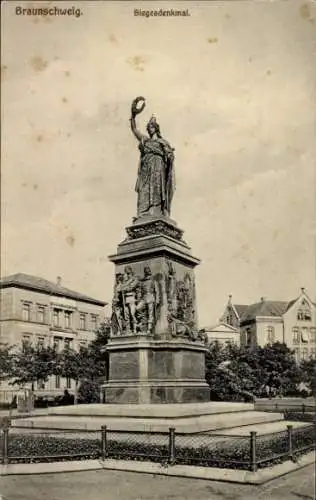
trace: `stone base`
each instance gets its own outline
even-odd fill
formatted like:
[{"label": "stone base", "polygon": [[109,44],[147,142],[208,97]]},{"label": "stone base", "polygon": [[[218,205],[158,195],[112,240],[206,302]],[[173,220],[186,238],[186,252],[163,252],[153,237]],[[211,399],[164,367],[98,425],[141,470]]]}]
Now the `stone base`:
[{"label": "stone base", "polygon": [[259,431],[263,427],[265,433],[286,429],[286,424],[282,414],[261,412],[254,411],[254,405],[247,403],[210,402],[206,403],[186,404],[150,404],[146,405],[96,404],[48,408],[46,416],[33,416],[14,421],[13,425],[30,428],[95,430],[100,429],[102,425],[106,425],[109,431],[144,432],[160,432],[167,433],[170,427],[175,428],[178,433],[190,434],[200,432],[212,432],[237,435],[246,433],[248,435],[251,430]]},{"label": "stone base", "polygon": [[109,380],[102,386],[103,402],[113,404],[149,404],[172,403],[188,403],[209,402],[210,389],[205,380],[205,346],[199,342],[192,342],[182,339],[170,341],[163,341],[151,339],[145,336],[132,337],[131,336],[113,338],[107,346],[110,361]]},{"label": "stone base", "polygon": [[184,403],[205,402],[209,401],[210,390],[207,384],[200,384],[192,385],[184,383],[180,381],[173,381],[169,383],[158,381],[154,383],[128,383],[124,382],[120,384],[110,382],[104,386],[104,402],[111,404],[142,404],[146,402],[151,404],[176,403],[180,402]]}]

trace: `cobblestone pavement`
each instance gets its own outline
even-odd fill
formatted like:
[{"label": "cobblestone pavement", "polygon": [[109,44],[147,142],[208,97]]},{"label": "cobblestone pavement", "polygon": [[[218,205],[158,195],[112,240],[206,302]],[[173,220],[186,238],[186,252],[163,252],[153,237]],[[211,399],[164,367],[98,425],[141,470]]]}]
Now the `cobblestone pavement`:
[{"label": "cobblestone pavement", "polygon": [[98,471],[22,476],[8,476],[0,478],[0,500],[143,500],[315,500],[315,484],[314,465],[312,465],[261,486],[240,485],[184,478],[178,478],[126,472],[112,471]]}]

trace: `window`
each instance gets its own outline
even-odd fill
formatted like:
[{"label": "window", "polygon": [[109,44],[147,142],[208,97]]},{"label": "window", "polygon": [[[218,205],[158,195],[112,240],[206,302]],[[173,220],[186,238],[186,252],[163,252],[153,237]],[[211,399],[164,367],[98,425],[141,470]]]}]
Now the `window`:
[{"label": "window", "polygon": [[311,319],[311,310],[309,305],[307,301],[305,300],[303,300],[297,312],[297,319],[300,320],[306,320],[310,321]]},{"label": "window", "polygon": [[305,360],[308,359],[308,348],[302,348],[301,351],[301,360]]},{"label": "window", "polygon": [[275,330],[273,326],[268,326],[267,329],[267,343],[269,344],[273,344],[275,341]]},{"label": "window", "polygon": [[300,353],[299,348],[295,348],[294,351],[295,358],[297,363],[299,363],[300,359]]},{"label": "window", "polygon": [[97,330],[97,315],[93,315],[95,314],[91,315],[91,319],[92,329],[93,331]]},{"label": "window", "polygon": [[61,310],[57,309],[54,309],[53,312],[53,326],[61,327]]},{"label": "window", "polygon": [[246,345],[251,345],[251,330],[252,329],[248,328],[246,330]]},{"label": "window", "polygon": [[300,343],[300,331],[298,327],[293,327],[292,330],[292,340],[294,345],[296,345]]},{"label": "window", "polygon": [[23,334],[22,337],[22,347],[23,349],[27,347],[27,346],[31,344],[31,335],[29,334]]},{"label": "window", "polygon": [[37,313],[37,321],[40,323],[44,323],[45,321],[45,307],[43,306],[38,306]]},{"label": "window", "polygon": [[232,315],[228,314],[230,315],[227,315],[226,319],[226,323],[229,325],[233,325],[233,319]]},{"label": "window", "polygon": [[55,388],[58,389],[60,388],[60,377],[61,376],[57,375],[55,377]]},{"label": "window", "polygon": [[232,307],[228,307],[226,312],[226,316],[225,319],[226,323],[232,326],[233,326],[234,320],[234,314],[233,309]]},{"label": "window", "polygon": [[85,347],[87,345],[87,341],[83,340],[82,339],[79,343],[79,344],[81,347]]},{"label": "window", "polygon": [[54,349],[58,352],[60,350],[61,340],[63,340],[59,337],[54,337],[53,341],[53,345]]},{"label": "window", "polygon": [[29,303],[23,303],[22,308],[22,317],[23,321],[30,321],[31,319],[31,307]]},{"label": "window", "polygon": [[68,378],[66,380],[66,387],[67,389],[71,389],[71,380],[72,379]]},{"label": "window", "polygon": [[44,390],[45,388],[45,382],[42,380],[41,380],[37,382],[37,386],[38,390]]},{"label": "window", "polygon": [[40,347],[44,347],[45,342],[45,338],[41,336],[42,337],[38,337],[37,341],[37,345],[40,349]]},{"label": "window", "polygon": [[86,330],[86,315],[84,313],[80,313],[80,316],[79,321],[80,319],[79,326],[80,330]]},{"label": "window", "polygon": [[316,359],[316,348],[314,347],[312,348],[311,348],[310,352],[310,356],[312,359]]},{"label": "window", "polygon": [[303,327],[301,330],[301,339],[303,343],[308,343],[309,339],[309,333],[307,327]]},{"label": "window", "polygon": [[65,328],[71,328],[72,320],[72,312],[68,311],[65,311]]},{"label": "window", "polygon": [[310,342],[316,344],[316,328],[314,327],[313,326],[310,330]]},{"label": "window", "polygon": [[69,338],[65,338],[64,341],[64,347],[65,349],[70,348],[70,350],[73,346],[73,339]]}]

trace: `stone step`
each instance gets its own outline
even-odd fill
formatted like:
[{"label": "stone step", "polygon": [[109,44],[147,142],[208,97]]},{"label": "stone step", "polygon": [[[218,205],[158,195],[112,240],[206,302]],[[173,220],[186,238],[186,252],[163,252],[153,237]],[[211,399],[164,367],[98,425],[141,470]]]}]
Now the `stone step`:
[{"label": "stone step", "polygon": [[106,425],[109,430],[125,431],[164,432],[168,432],[169,427],[174,427],[178,433],[191,433],[232,429],[237,427],[274,422],[283,420],[282,414],[258,412],[254,411],[246,411],[244,412],[239,412],[197,416],[177,419],[178,418],[157,418],[153,419],[143,418],[122,417],[116,418],[114,417],[84,416],[51,415],[27,418],[14,421],[12,425],[35,428],[68,429],[85,429],[89,430],[100,429],[102,425]]},{"label": "stone step", "polygon": [[311,424],[307,422],[300,422],[294,421],[282,420],[280,421],[273,422],[257,423],[238,427],[234,427],[230,429],[218,430],[212,432],[208,432],[207,434],[243,436],[249,435],[250,432],[255,431],[259,435],[263,435],[285,431],[287,431],[287,426],[292,425],[293,429],[306,427]]},{"label": "stone step", "polygon": [[202,432],[206,430],[225,430],[238,427],[255,424],[268,423],[283,420],[283,415],[275,413],[271,414],[261,412],[251,411],[249,412],[239,412],[227,414],[220,414],[209,416],[204,416],[193,419],[188,419],[184,422],[179,422],[178,427],[175,422],[174,427],[180,432]]},{"label": "stone step", "polygon": [[239,412],[254,411],[254,404],[250,403],[234,402],[208,402],[206,403],[174,404],[88,404],[68,406],[54,407],[47,409],[47,414],[52,415],[82,416],[105,417],[124,417],[147,418],[184,418],[197,416]]}]

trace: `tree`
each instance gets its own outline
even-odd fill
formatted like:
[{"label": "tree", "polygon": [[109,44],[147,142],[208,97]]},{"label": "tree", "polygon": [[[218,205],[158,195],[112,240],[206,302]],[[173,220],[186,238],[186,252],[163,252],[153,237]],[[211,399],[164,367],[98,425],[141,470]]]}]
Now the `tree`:
[{"label": "tree", "polygon": [[23,347],[11,354],[9,377],[13,379],[10,383],[13,385],[24,385],[30,383],[32,384],[32,390],[34,390],[34,383],[40,381],[47,382],[48,378],[53,374],[56,362],[56,353],[54,349],[49,346],[47,347],[42,346],[34,347],[26,343]]},{"label": "tree", "polygon": [[311,358],[307,360],[303,360],[300,365],[301,377],[303,382],[311,389],[313,397],[316,398],[316,360]]},{"label": "tree", "polygon": [[100,401],[100,387],[98,382],[99,381],[86,379],[81,381],[78,391],[79,397],[84,403],[88,404],[95,403],[99,403]]},{"label": "tree", "polygon": [[87,348],[80,346],[79,351],[69,348],[67,348],[57,354],[57,362],[55,367],[54,374],[66,378],[68,378],[75,381],[75,392],[74,396],[76,405],[78,398],[78,388],[80,380],[86,376],[88,371],[88,367],[90,360],[87,354]]},{"label": "tree", "polygon": [[84,396],[88,403],[96,400],[96,393],[99,393],[99,380],[106,376],[108,364],[108,354],[106,350],[106,345],[110,335],[110,324],[108,319],[100,325],[100,327],[96,332],[95,339],[91,341],[87,347],[81,345],[78,351],[68,347],[56,355],[57,359],[54,374],[62,377],[71,379],[75,382],[74,401],[77,405],[79,395]]},{"label": "tree", "polygon": [[90,379],[95,381],[101,378],[106,379],[108,378],[109,359],[108,352],[106,347],[110,337],[111,328],[110,324],[110,320],[107,318],[100,326],[96,333],[95,339],[88,344],[88,356],[92,358],[94,362],[90,374]]},{"label": "tree", "polygon": [[99,348],[100,353],[107,344],[110,337],[111,329],[111,323],[109,318],[105,318],[105,320],[101,323],[99,328],[95,333],[95,338],[90,343],[90,345],[94,346]]},{"label": "tree", "polygon": [[209,349],[206,355],[206,380],[210,386],[210,396],[211,400],[228,400],[237,399],[240,392],[240,388],[238,384],[238,381],[234,373],[230,368],[234,352],[216,341],[209,344]]},{"label": "tree", "polygon": [[301,372],[295,360],[294,353],[284,344],[278,342],[272,345],[268,345],[264,347],[258,348],[258,352],[260,363],[262,370],[262,381],[268,386],[273,387],[283,395],[292,394],[296,392],[296,386],[301,380]]},{"label": "tree", "polygon": [[109,358],[107,348],[106,348],[110,335],[111,327],[109,319],[105,319],[105,321],[101,324],[99,329],[95,332],[96,334],[95,339],[88,345],[87,352],[87,356],[91,361],[88,366],[86,376],[81,381],[79,389],[79,393],[83,401],[87,403],[100,402],[100,386],[103,381],[108,379]]},{"label": "tree", "polygon": [[255,396],[259,396],[263,394],[265,386],[268,385],[275,388],[284,395],[295,392],[297,383],[301,380],[300,371],[296,364],[293,353],[285,344],[277,343],[263,347],[259,347],[237,346],[233,344],[229,344],[225,346],[221,346],[218,342],[210,343],[209,351],[206,356],[206,379],[210,386],[211,390],[211,399],[218,400],[238,400],[243,399],[250,400]]},{"label": "tree", "polygon": [[3,380],[8,379],[10,375],[11,371],[11,359],[12,361],[11,354],[12,346],[7,345],[9,344],[0,343],[0,381]]}]

